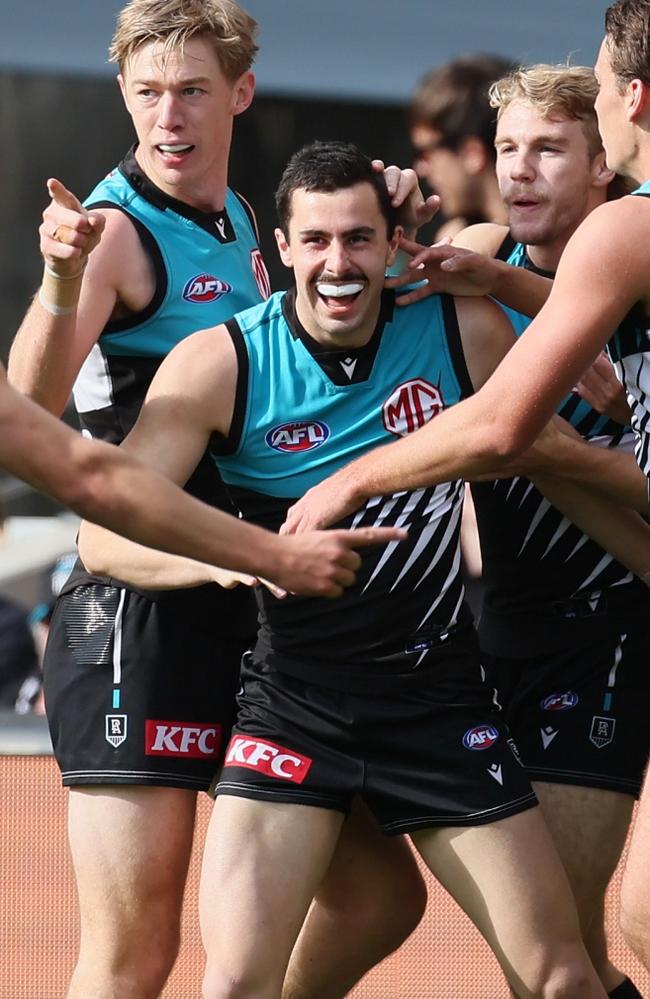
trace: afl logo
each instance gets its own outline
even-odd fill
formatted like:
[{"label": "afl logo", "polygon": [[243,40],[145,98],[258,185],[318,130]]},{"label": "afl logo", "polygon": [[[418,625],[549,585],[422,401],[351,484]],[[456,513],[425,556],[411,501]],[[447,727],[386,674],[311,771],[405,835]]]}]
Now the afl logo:
[{"label": "afl logo", "polygon": [[416,378],[397,387],[383,405],[382,410],[383,423],[387,431],[398,436],[405,436],[420,428],[444,409],[444,401],[438,388],[421,378]]},{"label": "afl logo", "polygon": [[577,694],[571,691],[563,693],[555,693],[548,696],[541,702],[541,709],[549,711],[560,711],[572,709],[578,704],[579,698]]},{"label": "afl logo", "polygon": [[470,729],[463,736],[463,744],[466,749],[475,750],[485,750],[490,748],[499,740],[499,732],[494,726],[488,725],[481,725]]},{"label": "afl logo", "polygon": [[232,291],[232,286],[226,282],[206,273],[193,276],[186,284],[183,290],[182,297],[187,301],[195,303],[207,303],[214,302]]},{"label": "afl logo", "polygon": [[265,437],[266,444],[274,450],[289,453],[310,451],[324,444],[330,435],[330,428],[325,424],[318,421],[311,422],[298,422],[286,423],[275,427],[268,431]]},{"label": "afl logo", "polygon": [[256,248],[251,251],[251,268],[260,294],[263,300],[267,300],[271,294],[271,288],[269,275],[260,250]]}]

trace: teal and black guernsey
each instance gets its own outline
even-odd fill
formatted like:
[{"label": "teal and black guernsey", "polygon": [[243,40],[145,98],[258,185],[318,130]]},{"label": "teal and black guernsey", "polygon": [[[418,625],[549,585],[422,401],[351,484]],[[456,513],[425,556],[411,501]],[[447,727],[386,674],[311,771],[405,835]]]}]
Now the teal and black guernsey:
[{"label": "teal and black guernsey", "polygon": [[223,213],[206,213],[174,199],[158,189],[140,169],[132,152],[95,188],[85,202],[87,209],[118,208],[131,220],[156,273],[154,297],[143,311],[109,321],[87,359],[74,385],[74,402],[83,428],[96,437],[116,443],[124,438],[135,422],[150,383],[160,363],[176,344],[198,330],[222,323],[238,312],[260,302],[270,291],[248,206],[229,188]]},{"label": "teal and black guernsey", "polygon": [[[650,609],[648,589],[624,567],[575,526],[542,495],[526,477],[472,484],[483,557],[484,604],[478,631],[483,650],[498,655],[518,657],[539,654],[582,642],[585,636],[597,637],[599,624],[608,629],[613,615],[631,613],[642,604]],[[631,451],[635,444],[633,431],[598,413],[576,393],[569,394],[557,410],[584,438],[605,448],[616,447]],[[523,244],[515,243],[508,234],[498,256],[515,266],[524,267],[551,279],[554,275],[534,267]],[[505,308],[518,337],[532,323],[530,318]]]},{"label": "teal and black guernsey", "polygon": [[[239,373],[234,416],[229,437],[213,441],[213,454],[237,507],[246,519],[275,530],[282,524],[288,506],[312,486],[371,449],[412,432],[472,391],[461,345],[453,298],[435,296],[409,307],[394,309],[394,295],[385,292],[377,325],[368,345],[357,349],[326,350],[305,331],[296,315],[294,291],[273,295],[269,301],[234,318],[227,325],[238,355]],[[458,542],[464,483],[455,482],[374,498],[337,526],[399,525],[409,528],[408,540],[360,550],[363,562],[356,584],[336,600],[289,597],[281,602],[257,588],[261,621],[256,658],[271,667],[332,686],[350,687],[367,681],[373,690],[382,677],[410,676],[416,684],[443,651],[448,656],[472,639],[471,616],[464,605]]]},{"label": "teal and black guernsey", "polygon": [[[172,198],[157,188],[140,169],[132,149],[122,162],[95,188],[84,204],[91,209],[111,208],[123,212],[133,224],[155,271],[155,288],[152,300],[143,311],[109,321],[86,360],[74,386],[74,400],[82,429],[94,437],[116,443],[120,443],[134,425],[150,384],[162,360],[176,344],[197,330],[225,322],[235,313],[260,302],[270,291],[250,212],[244,201],[228,189],[223,213],[205,213]],[[205,457],[186,489],[210,504],[232,511],[230,502],[213,462]],[[233,607],[247,603],[245,594],[231,594],[216,586],[200,588],[208,596],[211,609],[216,599]],[[158,600],[182,602],[197,607],[196,615],[201,617],[196,591],[168,591],[156,594]],[[76,570],[69,585],[84,581]],[[226,615],[227,630],[234,615]]]},{"label": "teal and black guernsey", "polygon": [[[643,305],[639,303],[629,312],[624,321],[610,341],[607,348],[609,355],[625,388],[632,411],[632,425],[636,434],[636,442],[635,453],[640,467],[648,479],[648,493],[650,501],[650,318],[647,314]],[[632,196],[650,198],[650,179],[634,191]]]}]

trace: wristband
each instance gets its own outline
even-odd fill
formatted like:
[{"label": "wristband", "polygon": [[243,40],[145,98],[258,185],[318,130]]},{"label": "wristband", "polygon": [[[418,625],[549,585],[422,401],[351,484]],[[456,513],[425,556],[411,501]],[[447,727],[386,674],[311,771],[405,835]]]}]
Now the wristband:
[{"label": "wristband", "polygon": [[63,316],[71,314],[77,309],[81,281],[85,267],[85,261],[79,271],[71,275],[60,275],[53,270],[46,261],[42,282],[38,294],[39,302],[46,311],[55,316]]},{"label": "wristband", "polygon": [[77,304],[62,307],[50,302],[46,299],[42,286],[38,292],[38,299],[41,305],[46,311],[55,316],[62,316],[71,314],[75,312],[77,308]]}]

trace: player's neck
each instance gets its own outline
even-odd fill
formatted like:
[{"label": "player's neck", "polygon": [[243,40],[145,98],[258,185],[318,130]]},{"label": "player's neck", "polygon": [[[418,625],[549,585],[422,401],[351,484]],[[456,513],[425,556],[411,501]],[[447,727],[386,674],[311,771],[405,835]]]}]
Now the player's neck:
[{"label": "player's neck", "polygon": [[208,213],[222,211],[225,206],[227,183],[228,162],[227,157],[210,165],[210,167],[197,176],[189,177],[167,176],[156,168],[155,164],[149,162],[140,145],[136,150],[135,157],[140,167],[150,180],[165,194],[192,207]]},{"label": "player's neck", "polygon": [[570,237],[569,234],[551,243],[544,245],[526,245],[526,252],[529,259],[534,266],[540,270],[546,271],[555,274],[563,251]]}]

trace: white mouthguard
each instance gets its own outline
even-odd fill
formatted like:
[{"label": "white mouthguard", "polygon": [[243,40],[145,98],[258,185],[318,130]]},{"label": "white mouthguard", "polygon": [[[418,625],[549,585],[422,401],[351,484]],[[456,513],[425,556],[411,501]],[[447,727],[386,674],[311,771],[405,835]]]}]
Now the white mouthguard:
[{"label": "white mouthguard", "polygon": [[364,288],[364,283],[352,283],[343,285],[339,285],[322,283],[317,283],[316,287],[319,294],[325,297],[332,297],[336,298],[359,294]]}]

